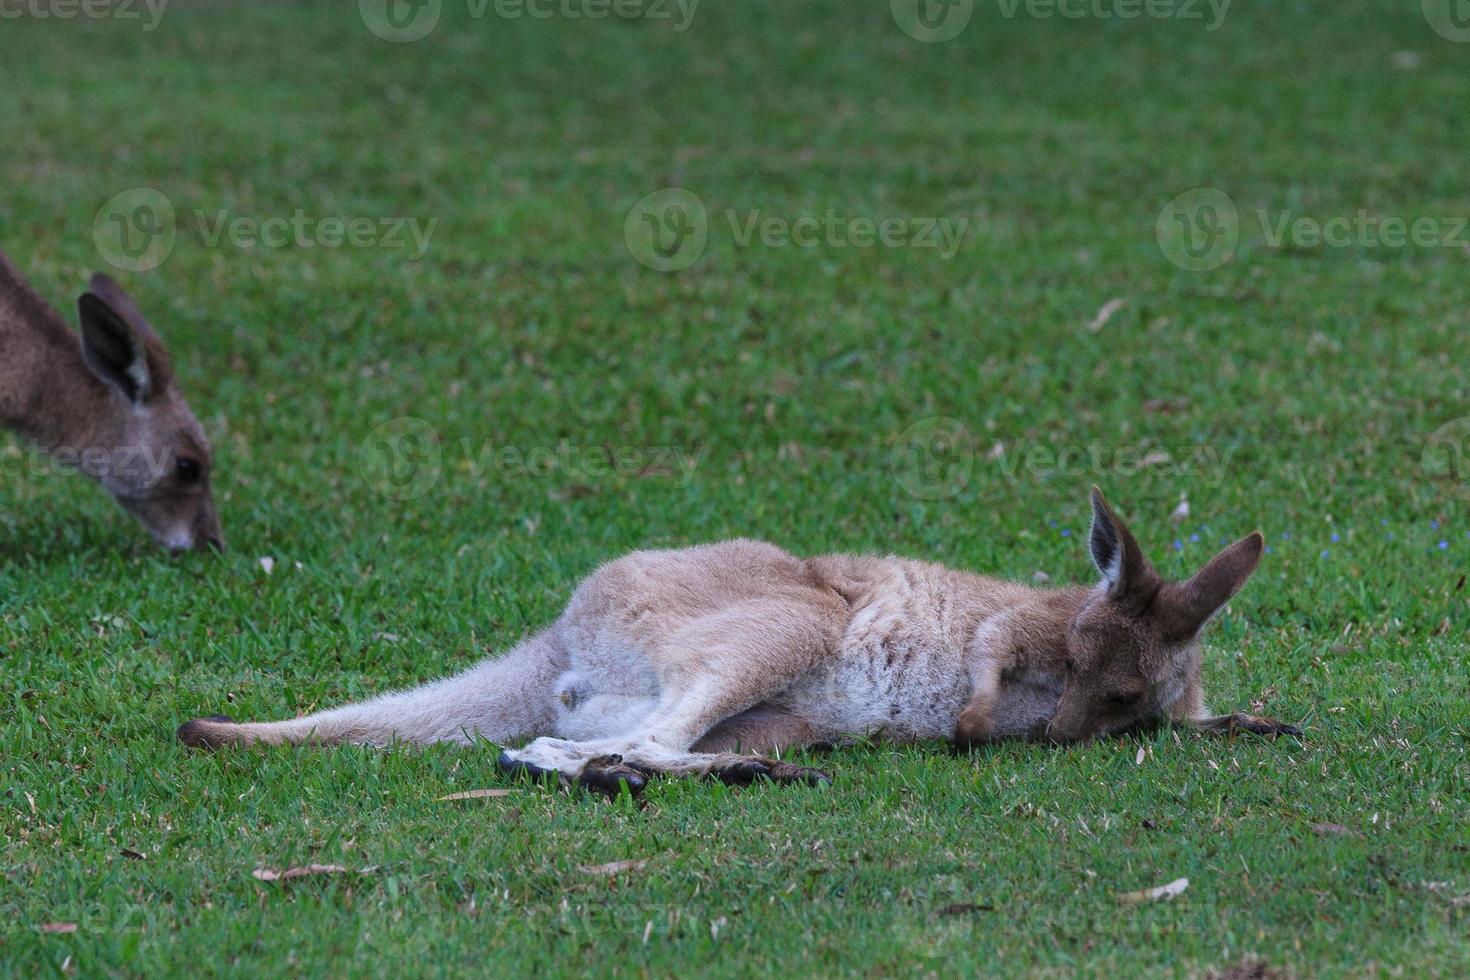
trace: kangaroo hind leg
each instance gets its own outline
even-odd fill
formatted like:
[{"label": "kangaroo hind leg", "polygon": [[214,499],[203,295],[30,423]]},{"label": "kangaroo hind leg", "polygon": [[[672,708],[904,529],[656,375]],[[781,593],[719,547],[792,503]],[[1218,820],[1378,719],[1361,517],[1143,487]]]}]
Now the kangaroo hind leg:
[{"label": "kangaroo hind leg", "polygon": [[553,770],[570,779],[581,779],[593,760],[619,759],[617,763],[649,772],[681,776],[709,774],[736,783],[763,777],[785,782],[811,782],[826,779],[825,773],[730,753],[694,751],[695,744],[723,721],[742,714],[783,692],[835,644],[842,623],[821,597],[762,598],[739,603],[690,621],[674,631],[651,653],[661,690],[647,714],[623,732],[577,740],[542,738],[502,755],[502,765],[534,771]]}]

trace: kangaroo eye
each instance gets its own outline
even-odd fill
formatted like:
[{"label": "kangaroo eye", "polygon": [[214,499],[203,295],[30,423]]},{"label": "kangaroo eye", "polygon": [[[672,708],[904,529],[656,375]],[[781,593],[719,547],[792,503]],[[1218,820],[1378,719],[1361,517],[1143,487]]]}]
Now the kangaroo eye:
[{"label": "kangaroo eye", "polygon": [[193,483],[198,481],[202,472],[201,464],[197,460],[187,457],[180,457],[175,464],[175,472],[179,481],[183,483]]}]

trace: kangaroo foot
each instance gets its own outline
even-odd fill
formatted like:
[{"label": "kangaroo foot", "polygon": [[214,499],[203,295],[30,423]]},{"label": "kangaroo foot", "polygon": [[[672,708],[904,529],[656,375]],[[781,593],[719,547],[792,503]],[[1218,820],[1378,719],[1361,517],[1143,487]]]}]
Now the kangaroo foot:
[{"label": "kangaroo foot", "polygon": [[617,796],[625,784],[631,796],[638,796],[645,788],[649,779],[655,774],[654,770],[640,765],[625,762],[620,755],[613,754],[599,757],[589,760],[578,778],[578,782],[588,789],[609,796]]},{"label": "kangaroo foot", "polygon": [[748,785],[760,779],[766,779],[779,784],[799,784],[814,786],[832,783],[831,775],[821,770],[794,765],[776,760],[759,757],[750,757],[724,764],[712,769],[710,774],[721,781],[731,785]]}]

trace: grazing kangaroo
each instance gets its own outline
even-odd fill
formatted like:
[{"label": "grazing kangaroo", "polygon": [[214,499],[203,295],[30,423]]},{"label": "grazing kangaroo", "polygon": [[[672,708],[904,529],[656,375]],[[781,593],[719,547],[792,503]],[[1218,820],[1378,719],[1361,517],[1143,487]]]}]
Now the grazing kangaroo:
[{"label": "grazing kangaroo", "polygon": [[1166,583],[1152,568],[1133,537],[1094,487],[1091,554],[1103,578],[1097,586],[1045,590],[895,557],[795,557],[769,544],[742,540],[672,551],[636,552],[602,567],[581,584],[558,621],[502,657],[427,686],[288,721],[240,724],[219,716],[187,722],[177,734],[189,746],[332,743],[534,742],[501,753],[502,766],[534,773],[552,771],[608,792],[624,782],[636,793],[653,773],[709,774],[734,783],[764,777],[783,782],[826,780],[826,773],[740,752],[768,753],[865,734],[906,741],[953,737],[961,745],[1011,737],[1071,742],[1169,720],[1206,731],[1300,734],[1294,726],[1246,715],[1210,716],[1201,693],[1199,631],[1253,573],[1264,547],[1259,531],[1224,550],[1186,583]]},{"label": "grazing kangaroo", "polygon": [[164,546],[175,551],[224,546],[210,486],[211,451],[203,430],[176,385],[167,349],[128,295],[110,277],[96,273],[78,302],[80,338],[26,282],[13,264],[0,252],[0,426],[14,430],[64,463],[93,477]]}]

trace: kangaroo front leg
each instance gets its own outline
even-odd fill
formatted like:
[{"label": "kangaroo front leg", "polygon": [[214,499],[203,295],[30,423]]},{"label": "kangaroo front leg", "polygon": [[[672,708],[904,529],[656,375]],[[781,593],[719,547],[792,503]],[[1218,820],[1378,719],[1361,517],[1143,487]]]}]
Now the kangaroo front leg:
[{"label": "kangaroo front leg", "polygon": [[1302,736],[1302,730],[1296,726],[1271,719],[1243,713],[1212,715],[1204,704],[1201,687],[1196,682],[1187,689],[1172,713],[1173,723],[1199,732],[1232,736],[1240,731],[1267,737],[1275,737],[1283,735]]},{"label": "kangaroo front leg", "polygon": [[1301,736],[1303,731],[1297,726],[1272,719],[1243,713],[1229,714],[1186,719],[1179,723],[1196,731],[1231,736],[1238,732],[1246,732],[1260,736],[1273,737],[1284,735]]},{"label": "kangaroo front leg", "polygon": [[1000,694],[1000,666],[994,660],[986,658],[974,672],[971,698],[958,717],[953,736],[953,743],[956,750],[963,751],[988,741],[994,728],[994,713]]}]

